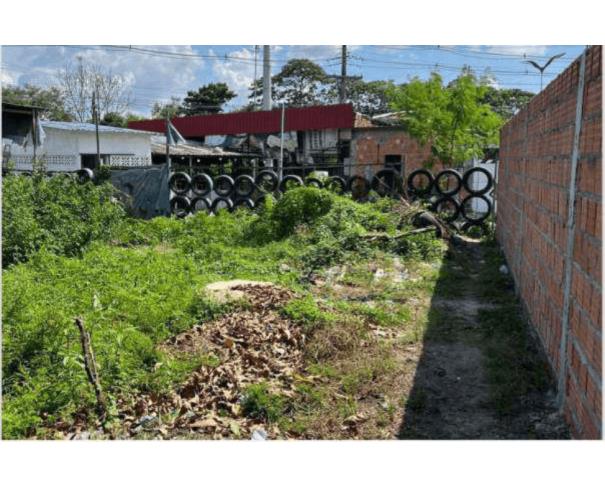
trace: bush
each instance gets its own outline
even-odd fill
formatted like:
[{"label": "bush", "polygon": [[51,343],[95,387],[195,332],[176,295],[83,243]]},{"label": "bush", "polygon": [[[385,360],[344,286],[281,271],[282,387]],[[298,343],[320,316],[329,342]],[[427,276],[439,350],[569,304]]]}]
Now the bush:
[{"label": "bush", "polygon": [[300,225],[313,223],[320,217],[326,214],[330,211],[335,197],[327,191],[309,187],[300,187],[288,191],[284,195],[275,205],[271,213],[271,219],[274,224],[277,237],[282,238],[292,234],[295,228]]},{"label": "bush", "polygon": [[85,247],[94,240],[109,240],[124,216],[124,208],[113,198],[115,189],[108,183],[97,186],[90,183],[82,185],[69,178],[59,176],[50,178],[38,174],[32,177],[9,175],[3,179],[3,267],[25,261],[38,250],[43,247],[49,251],[61,255],[73,256],[80,255]]}]

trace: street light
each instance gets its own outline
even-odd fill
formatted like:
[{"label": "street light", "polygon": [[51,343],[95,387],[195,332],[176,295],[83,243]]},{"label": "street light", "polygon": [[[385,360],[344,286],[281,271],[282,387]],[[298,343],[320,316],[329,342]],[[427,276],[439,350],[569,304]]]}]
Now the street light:
[{"label": "street light", "polygon": [[543,74],[545,69],[556,59],[564,56],[565,54],[566,53],[561,53],[551,57],[543,66],[541,66],[534,61],[532,60],[528,60],[522,62],[529,64],[530,64],[540,71],[540,81],[541,79],[540,91],[542,91],[543,81]]}]

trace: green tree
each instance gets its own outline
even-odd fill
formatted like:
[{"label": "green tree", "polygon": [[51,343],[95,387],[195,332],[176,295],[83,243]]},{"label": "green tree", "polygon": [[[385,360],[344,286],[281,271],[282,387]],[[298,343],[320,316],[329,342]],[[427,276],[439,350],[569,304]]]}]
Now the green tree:
[{"label": "green tree", "polygon": [[429,166],[438,160],[446,165],[458,165],[473,157],[482,155],[484,147],[498,142],[499,130],[503,122],[501,117],[487,104],[483,101],[488,87],[470,73],[464,71],[460,76],[444,87],[442,76],[434,72],[426,82],[416,78],[404,86],[392,86],[387,90],[391,108],[402,113],[400,117],[403,125],[409,133],[423,144],[430,144],[432,157],[425,163]]},{"label": "green tree", "polygon": [[494,111],[500,115],[503,119],[508,120],[527,104],[534,94],[530,92],[516,88],[508,89],[498,89],[491,86],[488,86],[482,101],[490,105]]},{"label": "green tree", "polygon": [[42,114],[43,117],[51,120],[66,121],[70,121],[71,117],[66,111],[64,95],[60,88],[53,86],[46,88],[28,84],[22,87],[9,85],[2,87],[2,98],[4,102],[25,105],[31,105],[45,108],[46,112]]},{"label": "green tree", "polygon": [[275,90],[275,100],[280,103],[284,103],[290,106],[306,106],[324,103],[327,92],[329,80],[323,68],[317,64],[307,59],[292,59],[285,64],[279,73],[272,78],[272,83]]},{"label": "green tree", "polygon": [[[255,108],[259,110],[262,106],[263,90],[263,77],[260,77],[251,83],[248,89],[250,92],[248,96],[249,103],[243,107],[242,111],[253,111]],[[272,101],[277,101],[275,85],[273,82],[274,77],[272,77],[271,93],[271,97]]]},{"label": "green tree", "polygon": [[231,91],[226,83],[210,83],[201,87],[196,91],[188,91],[187,95],[184,100],[182,106],[182,110],[185,115],[191,115],[213,113],[218,113],[222,111],[222,106],[229,101],[237,96],[236,92]]},{"label": "green tree", "polygon": [[124,128],[128,127],[128,122],[138,120],[142,120],[145,118],[138,115],[131,113],[127,113],[125,116],[115,112],[111,112],[106,114],[100,122],[101,125],[104,125]]},{"label": "green tree", "polygon": [[[393,85],[392,81],[377,80],[368,82],[361,80],[357,80],[347,83],[347,95],[348,101],[352,104],[355,111],[369,116],[389,112],[389,102],[387,92]],[[336,81],[332,81],[328,88],[326,98],[329,103],[337,103],[339,98],[339,83]]]},{"label": "green tree", "polygon": [[163,103],[158,101],[154,103],[151,112],[152,118],[173,118],[182,115],[183,111],[180,98],[176,97],[171,97],[171,101]]}]

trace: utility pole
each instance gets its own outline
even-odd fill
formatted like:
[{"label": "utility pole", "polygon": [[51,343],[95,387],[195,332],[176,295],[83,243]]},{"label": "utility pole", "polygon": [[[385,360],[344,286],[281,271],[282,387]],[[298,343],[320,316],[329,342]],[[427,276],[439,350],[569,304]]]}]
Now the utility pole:
[{"label": "utility pole", "polygon": [[96,156],[95,169],[100,169],[100,152],[99,129],[99,124],[97,106],[97,97],[96,86],[92,96],[92,103],[93,119],[95,124],[96,142]]},{"label": "utility pole", "polygon": [[263,99],[262,106],[263,110],[271,110],[271,82],[270,49],[270,45],[264,45],[263,48]]},{"label": "utility pole", "polygon": [[169,132],[170,128],[169,129],[170,120],[168,114],[166,114],[165,131],[166,140],[165,157],[168,170],[170,172],[171,168],[170,159],[170,136]]},{"label": "utility pole", "polygon": [[346,81],[345,83],[347,72],[347,46],[342,44],[341,57],[341,68],[340,87],[339,102],[342,104],[346,102]]},{"label": "utility pole", "polygon": [[254,97],[253,100],[253,110],[256,110],[257,106],[257,88],[256,84],[257,76],[257,69],[258,49],[258,45],[254,45],[254,69],[253,90]]},{"label": "utility pole", "polygon": [[347,76],[347,58],[348,60],[347,46],[342,44],[341,51],[341,75],[329,75],[328,78],[338,80],[339,86],[339,103],[343,104],[347,102],[347,94],[346,85],[347,81],[358,80],[363,78],[360,76]]},{"label": "utility pole", "polygon": [[285,105],[282,101],[281,108],[281,113],[280,136],[280,159],[278,171],[278,177],[280,181],[283,176],[283,157],[284,141],[285,119]]}]

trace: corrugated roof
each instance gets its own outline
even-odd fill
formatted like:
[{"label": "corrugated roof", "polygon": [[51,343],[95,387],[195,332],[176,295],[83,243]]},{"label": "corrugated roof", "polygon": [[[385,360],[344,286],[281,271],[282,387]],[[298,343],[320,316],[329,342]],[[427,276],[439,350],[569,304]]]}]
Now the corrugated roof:
[{"label": "corrugated roof", "polygon": [[[41,121],[42,127],[46,129],[46,128],[69,131],[90,132],[95,132],[95,124],[89,123],[72,122],[52,121]],[[116,127],[103,125],[99,125],[99,133],[119,133],[138,134],[150,136],[151,134],[147,131],[137,130],[129,128]]]},{"label": "corrugated roof", "polygon": [[[186,156],[209,157],[219,156],[230,157],[241,156],[242,154],[237,152],[227,151],[220,147],[212,147],[201,144],[197,144],[193,143],[170,145],[170,154],[174,156]],[[153,135],[151,141],[151,150],[153,154],[165,154],[166,146],[166,137]]]},{"label": "corrugated roof", "polygon": [[[279,133],[281,128],[281,109],[276,109],[269,111],[243,112],[182,117],[172,118],[172,122],[179,132],[185,137],[200,137],[210,135],[256,134]],[[341,104],[293,108],[286,108],[285,113],[285,131],[299,131],[354,128],[355,115],[351,104]],[[154,120],[134,121],[128,123],[130,128],[158,132],[165,132],[165,120],[161,119]]]}]

